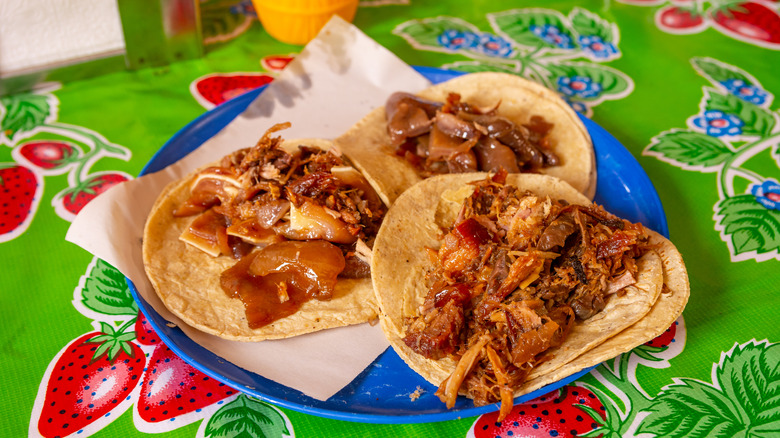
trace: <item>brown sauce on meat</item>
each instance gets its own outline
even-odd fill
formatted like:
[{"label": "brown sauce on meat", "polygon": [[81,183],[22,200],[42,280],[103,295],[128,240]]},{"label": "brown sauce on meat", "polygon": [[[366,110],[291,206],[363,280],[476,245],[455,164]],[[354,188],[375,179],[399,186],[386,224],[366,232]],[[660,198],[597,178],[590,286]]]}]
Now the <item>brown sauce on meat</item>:
[{"label": "brown sauce on meat", "polygon": [[280,303],[277,293],[277,284],[287,283],[288,274],[279,274],[260,277],[250,275],[247,270],[248,266],[256,255],[243,258],[237,264],[223,272],[220,277],[220,282],[223,289],[230,296],[241,300],[244,305],[248,324],[250,328],[258,328],[266,325],[278,319],[295,313],[304,302],[308,301],[311,297],[304,292],[294,287],[288,287],[289,300]]},{"label": "brown sauce on meat", "polygon": [[228,296],[239,299],[243,302],[249,327],[255,329],[271,323],[279,319],[293,314],[306,302],[312,299],[328,300],[334,292],[338,274],[344,269],[345,264],[340,250],[330,243],[321,241],[303,242],[288,241],[270,245],[243,258],[232,267],[223,272],[220,277],[220,285]]}]

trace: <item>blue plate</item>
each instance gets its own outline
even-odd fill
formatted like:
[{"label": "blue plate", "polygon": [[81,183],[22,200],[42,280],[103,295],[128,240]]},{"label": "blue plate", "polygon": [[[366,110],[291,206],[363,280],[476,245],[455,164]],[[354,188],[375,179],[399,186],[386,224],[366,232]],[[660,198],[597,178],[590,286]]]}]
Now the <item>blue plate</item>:
[{"label": "blue plate", "polygon": [[[169,327],[164,319],[140,296],[132,283],[128,281],[133,295],[145,315],[164,343],[183,359],[202,372],[248,394],[277,405],[308,414],[341,420],[371,423],[411,423],[443,421],[478,415],[497,410],[499,404],[477,407],[468,399],[460,397],[453,409],[447,409],[434,393],[436,388],[423,379],[408,367],[390,347],[383,353],[349,385],[326,401],[320,401],[307,396],[300,392],[233,365],[193,341],[179,329]],[[633,221],[638,221],[666,236],[668,232],[664,211],[657,193],[643,169],[628,151],[611,135],[589,119],[582,118],[593,140],[597,161],[598,183],[595,201],[610,211]],[[246,109],[266,87],[262,87],[232,99],[199,117],[181,130],[158,151],[142,171],[142,175],[159,170],[175,162],[201,145]],[[573,381],[591,370],[587,369],[518,399],[517,404],[542,395]],[[463,73],[424,67],[415,68],[435,84]],[[413,401],[409,396],[419,387],[423,389],[421,396]]]}]

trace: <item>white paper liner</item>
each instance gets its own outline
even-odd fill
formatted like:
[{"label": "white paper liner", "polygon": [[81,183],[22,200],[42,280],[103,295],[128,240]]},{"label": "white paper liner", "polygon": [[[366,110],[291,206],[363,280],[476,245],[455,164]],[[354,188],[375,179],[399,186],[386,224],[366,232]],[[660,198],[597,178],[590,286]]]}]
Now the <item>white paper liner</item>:
[{"label": "white paper liner", "polygon": [[335,16],[323,29],[248,108],[221,131],[188,156],[161,171],[118,185],[90,202],[75,219],[65,238],[117,268],[133,281],[141,296],[163,317],[179,326],[192,340],[233,364],[299,391],[317,400],[326,400],[352,381],[389,346],[379,326],[366,324],[327,330],[283,340],[250,343],[224,340],[189,327],[166,309],[154,291],[145,274],[142,259],[142,239],[145,220],[157,196],[168,183],[185,175],[200,165],[214,161],[237,149],[254,145],[266,130],[277,123],[289,121],[293,127],[281,132],[284,138],[336,138],[374,108],[382,105],[391,93],[399,90],[416,92],[430,85],[428,80],[352,25]]}]

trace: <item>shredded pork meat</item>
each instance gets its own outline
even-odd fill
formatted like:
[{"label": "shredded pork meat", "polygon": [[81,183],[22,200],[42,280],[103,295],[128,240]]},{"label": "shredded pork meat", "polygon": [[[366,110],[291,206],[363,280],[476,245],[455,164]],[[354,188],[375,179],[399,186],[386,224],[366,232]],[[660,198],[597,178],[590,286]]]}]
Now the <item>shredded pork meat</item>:
[{"label": "shredded pork meat", "polygon": [[456,369],[436,393],[450,406],[459,392],[465,391],[479,405],[502,401],[501,416],[505,416],[511,407],[514,389],[523,383],[530,371],[550,354],[550,350],[564,342],[575,321],[589,318],[603,309],[610,295],[635,282],[637,268],[635,259],[647,249],[647,237],[642,226],[614,217],[598,206],[573,205],[523,192],[513,186],[505,185],[506,171],[500,171],[491,178],[477,183],[473,195],[466,200],[455,225],[448,231],[435,255],[430,288],[419,315],[406,321],[404,342],[417,353],[432,359],[451,357],[458,362]]}]

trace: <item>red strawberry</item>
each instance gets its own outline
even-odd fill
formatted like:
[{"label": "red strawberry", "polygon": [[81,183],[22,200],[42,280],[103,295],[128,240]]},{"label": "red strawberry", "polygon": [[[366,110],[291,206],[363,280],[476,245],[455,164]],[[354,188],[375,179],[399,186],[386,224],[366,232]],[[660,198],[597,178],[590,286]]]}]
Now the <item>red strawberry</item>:
[{"label": "red strawberry", "polygon": [[33,165],[44,170],[58,170],[62,171],[75,161],[74,158],[78,158],[80,151],[76,146],[70,143],[61,141],[45,141],[33,141],[22,144],[19,148],[18,153]]},{"label": "red strawberry", "polygon": [[147,422],[156,423],[189,413],[213,404],[236,393],[236,390],[207,376],[186,363],[163,344],[159,344],[152,354],[148,367],[144,374],[144,378],[139,399],[136,404],[140,417]]},{"label": "red strawberry", "polygon": [[[554,391],[531,401],[515,406],[503,421],[497,422],[498,415],[497,411],[480,416],[474,424],[468,435],[475,438],[538,437],[570,437],[579,436],[598,428],[603,424],[606,416],[604,406],[593,392],[578,386],[566,386],[558,390]],[[591,415],[601,416],[594,419]]]},{"label": "red strawberry", "polygon": [[665,348],[669,346],[674,340],[676,333],[677,329],[678,321],[675,321],[666,331],[652,340],[649,341],[644,344],[646,346],[658,348]]},{"label": "red strawberry", "polygon": [[136,338],[138,343],[149,346],[158,344],[161,342],[158,336],[148,321],[143,313],[139,311],[136,319],[135,326]]},{"label": "red strawberry", "polygon": [[261,58],[261,64],[263,68],[269,71],[281,71],[294,59],[294,55],[271,55]]},{"label": "red strawberry", "polygon": [[43,185],[37,174],[33,170],[15,163],[0,163],[0,242],[10,241],[26,231],[37,209]]},{"label": "red strawberry", "polygon": [[124,331],[129,324],[115,331],[111,325],[102,322],[102,332],[88,333],[71,342],[61,354],[51,369],[45,389],[45,396],[38,421],[38,431],[45,437],[63,437],[79,431],[91,424],[106,417],[114,409],[128,399],[138,383],[146,361],[145,355],[138,346],[130,342],[134,337],[134,333]]},{"label": "red strawberry", "polygon": [[660,9],[656,13],[655,18],[657,26],[662,30],[668,33],[679,34],[688,34],[702,32],[707,26],[702,15],[696,10],[695,5],[690,7],[682,6],[666,6]]},{"label": "red strawberry", "polygon": [[722,33],[745,42],[775,49],[780,49],[780,16],[778,12],[758,2],[744,2],[735,4],[730,4],[726,7],[713,9],[709,11],[714,27]]},{"label": "red strawberry", "polygon": [[253,74],[245,73],[243,74],[216,74],[203,77],[192,83],[190,88],[192,93],[201,105],[209,109],[243,93],[270,83],[274,78],[266,74]]},{"label": "red strawberry", "polygon": [[93,199],[115,185],[128,180],[130,177],[118,172],[104,172],[90,175],[86,180],[80,182],[74,187],[69,188],[61,192],[55,197],[55,201],[59,201],[62,208],[55,204],[55,208],[60,216],[68,220],[80,212],[83,207]]}]

